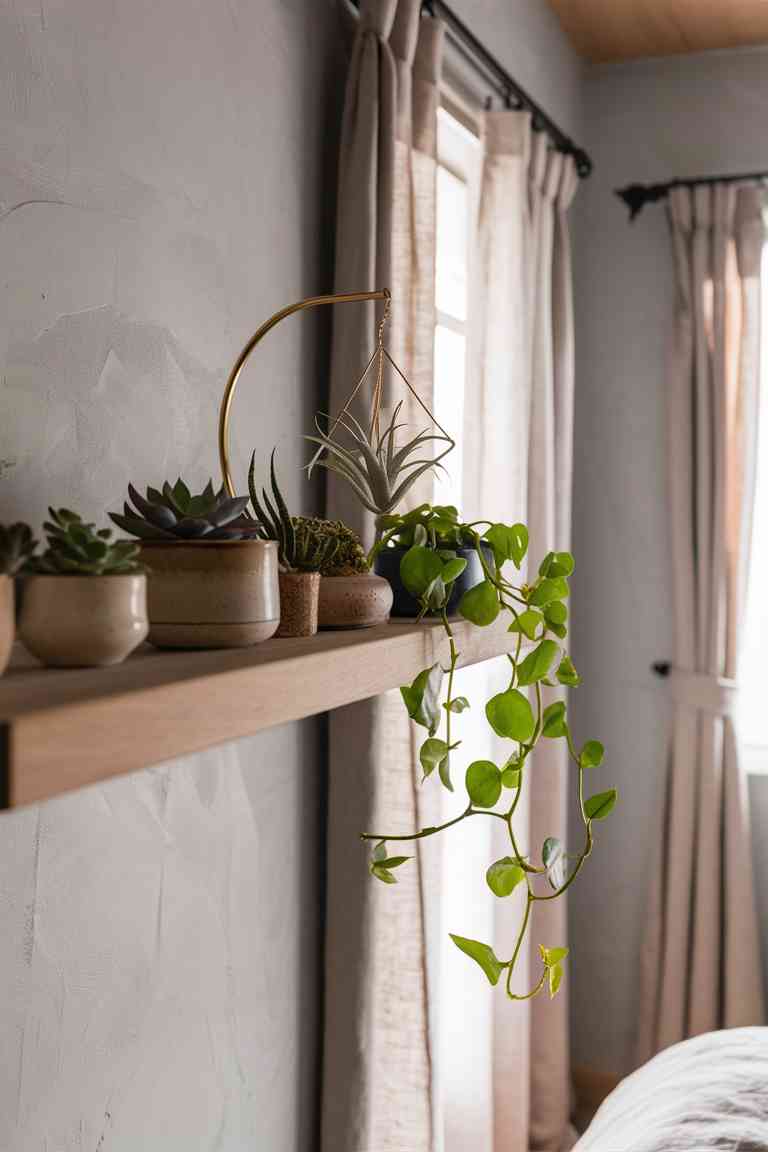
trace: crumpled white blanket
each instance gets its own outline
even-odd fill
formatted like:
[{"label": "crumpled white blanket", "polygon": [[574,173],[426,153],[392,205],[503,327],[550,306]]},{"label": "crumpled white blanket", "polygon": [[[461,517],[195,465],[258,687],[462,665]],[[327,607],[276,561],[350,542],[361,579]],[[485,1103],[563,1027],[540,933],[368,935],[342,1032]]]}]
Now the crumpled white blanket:
[{"label": "crumpled white blanket", "polygon": [[768,1028],[752,1027],[709,1033],[668,1048],[622,1082],[606,1100],[572,1152],[768,1152]]}]

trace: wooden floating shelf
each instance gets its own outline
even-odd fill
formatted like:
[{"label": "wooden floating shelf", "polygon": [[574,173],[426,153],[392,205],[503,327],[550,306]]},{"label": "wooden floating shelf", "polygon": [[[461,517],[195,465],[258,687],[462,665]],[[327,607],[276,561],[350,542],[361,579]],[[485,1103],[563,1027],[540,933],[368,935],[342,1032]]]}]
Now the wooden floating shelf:
[{"label": "wooden floating shelf", "polygon": [[[248,649],[164,653],[145,645],[122,665],[104,669],[44,670],[19,648],[0,684],[0,808],[15,808],[252,734],[266,728],[310,716],[377,695],[411,681],[421,669],[448,656],[447,640],[441,624],[395,621],[367,630],[325,632],[308,639],[275,639]],[[513,650],[516,637],[497,625],[483,630],[458,620],[453,625],[462,666],[481,662]]]}]

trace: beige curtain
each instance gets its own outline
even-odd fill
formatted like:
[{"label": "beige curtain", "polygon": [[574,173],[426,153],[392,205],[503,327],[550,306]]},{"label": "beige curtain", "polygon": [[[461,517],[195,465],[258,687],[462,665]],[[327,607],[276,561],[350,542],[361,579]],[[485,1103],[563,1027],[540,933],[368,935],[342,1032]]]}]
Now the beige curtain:
[{"label": "beige curtain", "polygon": [[[476,309],[471,347],[466,438],[468,515],[527,521],[531,533],[530,554],[536,562],[549,550],[570,548],[570,520],[574,371],[573,309],[568,211],[579,180],[572,159],[552,150],[545,134],[533,133],[528,112],[507,111],[486,114],[477,265],[474,276]],[[527,1149],[559,1150],[570,1145],[567,995],[552,1001],[541,997],[528,1004],[511,1005],[498,996],[494,1005],[493,1093],[494,1148],[499,1152]],[[528,810],[521,813],[520,836],[537,855],[547,835],[566,836],[567,759],[553,741],[536,753]],[[538,943],[566,944],[566,900],[541,905],[533,923],[528,971],[539,972]],[[516,912],[506,900],[496,911],[496,940],[505,955]],[[521,986],[527,981],[525,967],[520,972]]]},{"label": "beige curtain", "polygon": [[[435,859],[426,852],[401,871],[395,892],[371,881],[358,835],[361,830],[403,831],[431,822],[435,790],[421,790],[411,730],[398,692],[331,713],[330,726],[325,1027],[322,1114],[323,1152],[430,1152],[434,1146],[437,1104],[435,1054],[429,1021],[435,998],[430,962],[432,929],[426,892]],[[420,19],[420,0],[362,0],[349,70],[341,141],[335,287],[337,291],[389,287],[393,297],[389,349],[425,402],[431,405],[434,313],[434,263],[437,101],[443,30],[440,22]],[[347,305],[335,309],[330,407],[335,413],[344,401],[375,345],[375,310]],[[328,509],[370,539],[374,527],[357,502],[331,477]],[[402,419],[420,429],[426,419],[415,403],[390,379],[385,395],[385,407],[404,399]],[[412,493],[416,501],[430,497],[430,490]]]},{"label": "beige curtain", "polygon": [[713,1029],[762,1023],[763,1014],[758,937],[754,904],[746,781],[740,768],[733,720],[739,633],[749,550],[756,442],[760,327],[760,259],[763,242],[763,193],[756,188],[716,185],[673,189],[669,206],[676,285],[675,336],[668,404],[668,444],[671,544],[675,628],[672,678],[673,727],[660,850],[654,865],[642,974],[638,1062],[680,1039]]}]

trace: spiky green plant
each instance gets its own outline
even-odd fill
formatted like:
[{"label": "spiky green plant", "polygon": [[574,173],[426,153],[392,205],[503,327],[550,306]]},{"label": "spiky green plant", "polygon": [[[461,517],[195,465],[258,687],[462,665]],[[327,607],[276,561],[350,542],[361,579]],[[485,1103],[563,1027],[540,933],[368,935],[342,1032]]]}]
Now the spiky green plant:
[{"label": "spiky green plant", "polygon": [[128,484],[128,493],[134,507],[125,502],[123,514],[110,513],[110,519],[126,532],[143,540],[163,541],[199,539],[212,540],[235,540],[257,535],[257,526],[244,514],[249,497],[229,497],[223,487],[215,491],[211,479],[201,494],[193,495],[180,477],[172,487],[166,480],[161,490],[149,486],[144,498],[132,484]]},{"label": "spiky green plant", "polygon": [[[334,472],[349,484],[364,507],[378,517],[388,514],[398,506],[418,479],[427,472],[440,466],[440,462],[454,446],[454,440],[441,433],[421,432],[398,448],[396,435],[405,425],[396,423],[403,403],[396,405],[391,421],[378,436],[367,432],[351,414],[342,412],[337,424],[348,437],[349,443],[343,443],[331,433],[324,431],[316,419],[317,434],[305,438],[318,446],[320,450],[308,467],[310,473],[315,464]],[[429,459],[411,459],[422,447],[433,442],[441,442],[447,445],[436,457]]]},{"label": "spiky green plant", "polygon": [[30,527],[24,523],[18,522],[7,526],[0,524],[0,574],[14,576],[24,568],[30,561],[37,547],[38,542],[34,539]]},{"label": "spiky green plant", "polygon": [[36,572],[53,575],[75,575],[104,576],[134,573],[141,570],[139,562],[139,545],[130,540],[111,540],[112,533],[110,529],[95,530],[94,523],[84,523],[79,515],[67,509],[49,509],[50,520],[43,524],[47,539],[47,549],[42,555],[32,561],[31,567]]},{"label": "spiky green plant", "polygon": [[270,484],[271,496],[264,487],[259,497],[255,481],[255,451],[252,455],[249,471],[249,489],[251,503],[257,518],[259,535],[264,539],[273,540],[278,544],[279,562],[284,571],[303,572],[320,572],[331,565],[341,546],[340,534],[322,531],[319,526],[327,522],[301,517],[293,517],[289,511],[277,479],[275,465],[275,448],[270,456]]}]

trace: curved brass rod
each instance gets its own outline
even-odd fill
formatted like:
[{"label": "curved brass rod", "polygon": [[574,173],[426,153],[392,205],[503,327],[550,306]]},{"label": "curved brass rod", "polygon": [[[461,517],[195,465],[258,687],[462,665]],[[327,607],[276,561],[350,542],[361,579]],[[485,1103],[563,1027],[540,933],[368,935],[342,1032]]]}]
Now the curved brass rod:
[{"label": "curved brass rod", "polygon": [[220,409],[219,422],[219,454],[223,480],[227,490],[231,496],[236,495],[231,473],[229,453],[229,431],[231,407],[240,374],[246,362],[258,344],[269,331],[285,318],[299,311],[321,305],[349,302],[360,302],[390,299],[390,292],[385,289],[366,292],[343,293],[323,295],[307,298],[284,308],[277,312],[258,329],[242,349],[231,371],[224,392]]}]

